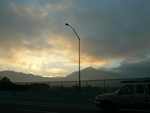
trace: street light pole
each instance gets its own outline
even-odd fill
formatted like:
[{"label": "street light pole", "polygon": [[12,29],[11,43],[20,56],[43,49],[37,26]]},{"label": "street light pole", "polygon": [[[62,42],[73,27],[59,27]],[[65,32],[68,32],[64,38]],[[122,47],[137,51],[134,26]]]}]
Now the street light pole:
[{"label": "street light pole", "polygon": [[68,26],[73,30],[77,37],[79,41],[79,87],[78,85],[79,89],[79,93],[81,90],[81,86],[80,73],[80,38],[78,34],[77,33],[74,28],[67,23],[64,25]]}]

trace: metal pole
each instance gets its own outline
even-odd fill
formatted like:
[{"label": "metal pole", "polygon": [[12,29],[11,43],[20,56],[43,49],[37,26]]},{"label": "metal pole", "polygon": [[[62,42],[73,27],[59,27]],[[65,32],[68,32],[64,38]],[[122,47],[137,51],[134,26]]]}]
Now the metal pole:
[{"label": "metal pole", "polygon": [[79,93],[81,90],[81,86],[80,73],[80,38],[74,28],[67,23],[64,25],[68,26],[73,30],[77,37],[79,41]]},{"label": "metal pole", "polygon": [[79,93],[81,90],[81,82],[80,77],[81,79],[80,72],[80,37],[79,39]]}]

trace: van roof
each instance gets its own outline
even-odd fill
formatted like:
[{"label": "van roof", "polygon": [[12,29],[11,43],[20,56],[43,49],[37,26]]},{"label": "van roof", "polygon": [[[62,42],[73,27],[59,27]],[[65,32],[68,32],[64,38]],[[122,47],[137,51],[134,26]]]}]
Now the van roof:
[{"label": "van roof", "polygon": [[146,82],[150,82],[150,78],[139,78],[135,79],[130,79],[121,81],[120,83],[133,83]]}]

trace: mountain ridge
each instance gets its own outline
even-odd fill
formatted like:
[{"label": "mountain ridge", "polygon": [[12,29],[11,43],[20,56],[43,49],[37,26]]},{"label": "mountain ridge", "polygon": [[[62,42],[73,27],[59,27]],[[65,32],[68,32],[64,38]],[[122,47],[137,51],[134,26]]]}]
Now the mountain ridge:
[{"label": "mountain ridge", "polygon": [[[18,72],[7,70],[3,70],[5,71],[0,71],[0,76],[1,78],[5,77],[9,78],[12,82],[42,82],[59,81],[78,81],[79,77],[79,73],[80,72],[76,71],[70,74],[66,77],[59,78],[55,77],[54,78],[44,77],[37,75],[31,74],[27,74],[22,72]],[[105,79],[114,79],[123,78],[118,74],[112,73],[107,71],[99,70],[96,69],[92,67],[88,67],[81,70],[81,80],[96,80],[100,79],[98,80]]]},{"label": "mountain ridge", "polygon": [[[122,78],[122,76],[121,75],[106,71],[102,70],[98,70],[92,67],[86,67],[88,68],[83,68],[85,69],[81,70],[81,80],[90,80],[105,79],[115,79]],[[79,76],[78,77],[79,73],[77,70],[76,72],[74,72],[67,76],[66,78],[71,79],[78,80]]]}]

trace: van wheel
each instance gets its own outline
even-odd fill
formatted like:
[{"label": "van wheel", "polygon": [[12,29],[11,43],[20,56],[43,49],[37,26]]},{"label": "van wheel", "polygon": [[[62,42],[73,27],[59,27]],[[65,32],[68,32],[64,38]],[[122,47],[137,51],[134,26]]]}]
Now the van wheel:
[{"label": "van wheel", "polygon": [[108,102],[104,102],[103,104],[102,102],[101,111],[104,113],[108,113],[116,111],[115,110],[112,104]]}]

